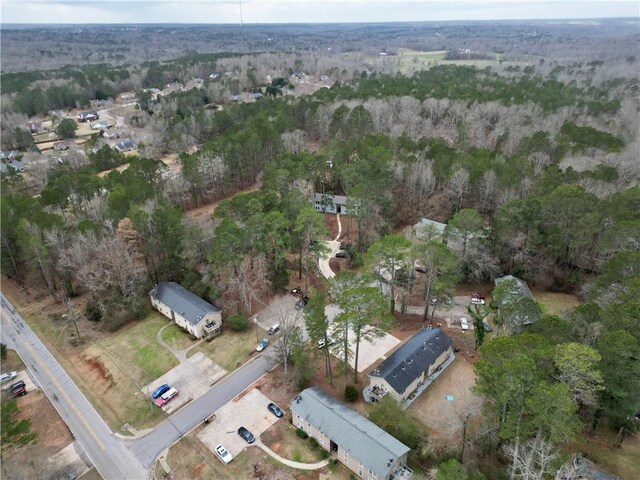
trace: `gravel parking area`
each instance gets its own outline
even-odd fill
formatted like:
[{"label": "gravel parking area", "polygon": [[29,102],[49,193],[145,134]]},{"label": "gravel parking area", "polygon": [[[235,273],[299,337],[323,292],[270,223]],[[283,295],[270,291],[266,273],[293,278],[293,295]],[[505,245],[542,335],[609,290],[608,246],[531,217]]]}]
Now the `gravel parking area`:
[{"label": "gravel parking area", "polygon": [[300,327],[302,334],[303,341],[308,341],[304,319],[303,310],[295,310],[295,304],[301,297],[289,294],[275,299],[264,309],[252,317],[251,321],[257,324],[260,328],[264,330],[264,336],[268,338],[267,331],[272,325],[281,323],[281,319],[285,316],[292,315],[296,320],[296,325]]},{"label": "gravel parking area", "polygon": [[[224,405],[210,419],[211,423],[198,433],[197,438],[203,443],[215,454],[214,450],[217,445],[221,444],[235,457],[250,445],[237,434],[238,427],[244,426],[259,440],[260,435],[278,420],[266,407],[272,401],[258,390],[254,388]],[[284,410],[286,405],[279,405]]]},{"label": "gravel parking area", "polygon": [[175,367],[160,377],[143,388],[143,395],[148,396],[156,388],[165,383],[178,390],[178,395],[166,405],[163,409],[167,413],[172,413],[188,402],[204,394],[210,387],[227,373],[224,369],[213,362],[201,352],[197,352],[186,361]]},{"label": "gravel parking area", "polygon": [[[386,332],[382,337],[376,338],[372,341],[366,340],[361,340],[359,350],[358,372],[361,373],[381,358],[386,358],[385,355],[399,344],[400,340]],[[331,323],[340,311],[335,305],[329,305],[325,309],[325,313]],[[348,336],[349,348],[355,353],[355,344],[354,333],[350,330]],[[352,357],[349,362],[351,367],[354,368],[356,359]]]}]

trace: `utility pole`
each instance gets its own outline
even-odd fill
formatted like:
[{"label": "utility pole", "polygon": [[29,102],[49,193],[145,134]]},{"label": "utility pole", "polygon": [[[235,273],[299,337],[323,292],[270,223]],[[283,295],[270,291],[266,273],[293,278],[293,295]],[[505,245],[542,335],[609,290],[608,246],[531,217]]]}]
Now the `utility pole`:
[{"label": "utility pole", "polygon": [[78,341],[80,341],[80,334],[79,329],[77,323],[77,316],[78,316],[77,312],[73,303],[69,297],[65,297],[65,302],[67,306],[71,320],[73,323]]}]

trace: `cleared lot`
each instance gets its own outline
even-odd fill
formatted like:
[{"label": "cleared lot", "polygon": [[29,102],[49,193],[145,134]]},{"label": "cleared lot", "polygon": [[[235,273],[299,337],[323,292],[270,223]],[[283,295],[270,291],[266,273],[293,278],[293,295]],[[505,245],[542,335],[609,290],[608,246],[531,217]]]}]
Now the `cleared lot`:
[{"label": "cleared lot", "polygon": [[[367,340],[361,340],[359,350],[358,372],[361,373],[374,363],[381,358],[386,358],[385,354],[391,350],[399,344],[400,340],[385,332],[384,335],[371,341]],[[340,311],[335,305],[329,305],[325,308],[325,312],[330,322],[332,322]],[[355,340],[353,331],[349,330],[348,337],[349,349],[355,353]],[[356,359],[352,357],[349,362],[351,367],[354,368]]]},{"label": "cleared lot", "polygon": [[154,389],[163,384],[167,384],[177,389],[179,393],[177,397],[170,401],[163,409],[166,413],[172,413],[189,401],[199,397],[204,393],[217,381],[227,373],[224,369],[217,365],[201,352],[198,352],[154,381],[145,386],[143,390],[143,394],[148,397]]},{"label": "cleared lot", "polygon": [[[250,445],[237,434],[238,427],[244,426],[257,438],[279,419],[266,409],[271,400],[256,389],[252,389],[245,394],[232,400],[219,409],[211,418],[211,423],[200,432],[197,436],[213,453],[217,445],[221,444],[235,457]],[[284,409],[285,405],[278,405]]]},{"label": "cleared lot", "polygon": [[300,327],[304,342],[308,340],[304,319],[303,310],[295,310],[295,304],[301,297],[290,295],[286,295],[275,299],[264,309],[252,317],[251,321],[256,324],[265,331],[263,336],[267,336],[266,332],[272,325],[282,323],[281,318],[288,316],[293,316],[296,320],[296,325]]},{"label": "cleared lot", "polygon": [[469,415],[472,422],[481,415],[482,398],[474,393],[475,377],[473,366],[463,357],[458,355],[452,364],[444,370],[434,382],[411,405],[407,411],[427,426],[435,440],[452,448],[459,448],[464,420]]}]

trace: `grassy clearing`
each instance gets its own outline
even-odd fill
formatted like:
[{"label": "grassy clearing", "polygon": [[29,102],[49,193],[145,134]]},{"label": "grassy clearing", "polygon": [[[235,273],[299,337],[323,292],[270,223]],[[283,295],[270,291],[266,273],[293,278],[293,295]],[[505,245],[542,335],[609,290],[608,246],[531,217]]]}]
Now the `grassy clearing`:
[{"label": "grassy clearing", "polygon": [[573,308],[581,304],[580,300],[576,296],[563,293],[543,291],[532,289],[532,293],[536,301],[540,303],[542,306],[544,313],[555,315],[563,315]]},{"label": "grassy clearing", "polygon": [[24,364],[20,358],[14,350],[7,349],[7,355],[6,359],[2,360],[2,372],[15,371],[19,371],[25,368]]},{"label": "grassy clearing", "polygon": [[181,330],[177,325],[173,324],[164,329],[161,335],[163,341],[164,341],[173,348],[179,350],[183,350],[191,346],[194,342],[190,339],[188,334]]},{"label": "grassy clearing", "polygon": [[164,418],[160,409],[153,407],[138,388],[177,365],[177,359],[157,343],[156,333],[166,322],[157,312],[152,312],[143,320],[128,325],[113,333],[99,331],[96,325],[83,319],[79,321],[83,343],[79,346],[73,346],[68,342],[73,328],[68,320],[51,318],[52,313],[66,313],[66,309],[54,303],[50,297],[21,297],[10,295],[10,299],[30,326],[51,352],[111,428],[119,432],[123,423],[129,423],[138,428],[145,428],[154,425]]},{"label": "grassy clearing", "polygon": [[295,428],[286,421],[278,421],[260,436],[264,442],[275,452],[282,457],[294,461],[304,463],[315,463],[323,459],[322,454],[323,449],[320,447],[314,448],[309,439],[302,439],[297,436]]},{"label": "grassy clearing", "polygon": [[571,450],[582,452],[587,457],[605,470],[618,476],[623,479],[627,479],[640,478],[640,463],[638,460],[640,453],[640,438],[632,435],[627,436],[623,442],[620,448],[614,448],[616,433],[609,430],[602,424],[593,436],[583,436],[574,444],[570,446]]},{"label": "grassy clearing", "polygon": [[[167,457],[167,461],[172,471],[173,478],[196,478],[200,480],[232,480],[242,478],[252,478],[253,464],[263,455],[261,451],[254,447],[249,448],[233,459],[232,463],[225,465],[219,461],[211,451],[194,436],[188,436],[170,448]],[[158,472],[163,469],[158,465]]]},{"label": "grassy clearing", "polygon": [[242,365],[249,359],[257,344],[255,331],[252,327],[244,332],[234,332],[226,329],[223,334],[214,338],[212,341],[202,343],[188,352],[188,357],[200,351],[202,352],[213,361],[229,372],[233,371]]}]

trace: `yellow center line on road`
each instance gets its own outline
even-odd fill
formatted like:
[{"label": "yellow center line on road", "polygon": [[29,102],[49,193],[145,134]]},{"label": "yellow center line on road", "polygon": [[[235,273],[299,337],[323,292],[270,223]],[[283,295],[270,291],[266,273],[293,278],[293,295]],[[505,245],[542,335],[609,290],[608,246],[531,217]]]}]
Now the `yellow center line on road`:
[{"label": "yellow center line on road", "polygon": [[70,407],[80,420],[102,450],[104,450],[104,446],[103,444],[75,406],[71,400],[50,371],[46,363],[43,363],[40,358],[28,343],[24,342],[24,344],[30,352],[35,361],[44,371],[54,385],[56,386],[60,393],[66,400]]}]

